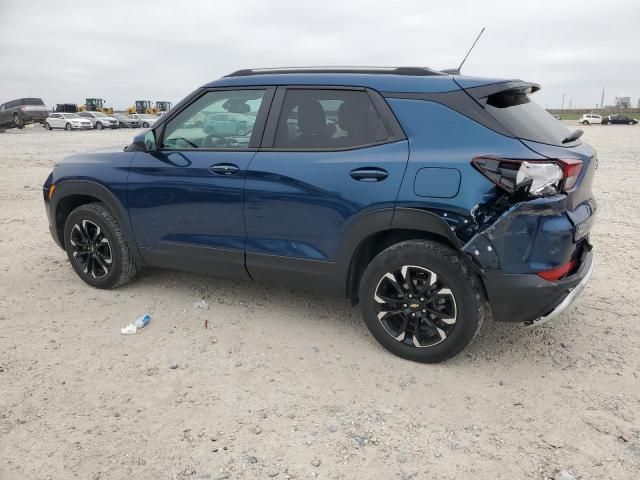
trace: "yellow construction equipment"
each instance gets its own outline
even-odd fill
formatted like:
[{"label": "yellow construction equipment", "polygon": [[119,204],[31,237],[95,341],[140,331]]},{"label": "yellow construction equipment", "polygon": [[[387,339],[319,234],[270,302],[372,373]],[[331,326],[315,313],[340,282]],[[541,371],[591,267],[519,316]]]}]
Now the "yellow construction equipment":
[{"label": "yellow construction equipment", "polygon": [[156,108],[158,112],[165,112],[171,109],[172,104],[170,103],[172,102],[164,101],[156,101]]},{"label": "yellow construction equipment", "polygon": [[159,110],[151,105],[151,101],[147,100],[135,100],[135,106],[130,107],[127,109],[127,113],[130,114],[136,113],[141,114],[148,114],[155,115]]},{"label": "yellow construction equipment", "polygon": [[113,108],[104,106],[106,100],[99,98],[86,98],[85,104],[78,106],[78,112],[87,111],[96,111],[101,112],[107,114],[113,114]]}]

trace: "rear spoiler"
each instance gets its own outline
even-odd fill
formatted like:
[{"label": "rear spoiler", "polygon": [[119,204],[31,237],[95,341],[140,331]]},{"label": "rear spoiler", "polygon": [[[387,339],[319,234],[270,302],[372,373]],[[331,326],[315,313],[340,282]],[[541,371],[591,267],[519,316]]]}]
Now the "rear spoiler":
[{"label": "rear spoiler", "polygon": [[517,91],[523,93],[529,94],[537,92],[541,88],[539,84],[535,83],[518,80],[514,80],[473,87],[464,88],[454,77],[454,80],[458,86],[473,98],[481,103],[493,94],[511,91]]}]

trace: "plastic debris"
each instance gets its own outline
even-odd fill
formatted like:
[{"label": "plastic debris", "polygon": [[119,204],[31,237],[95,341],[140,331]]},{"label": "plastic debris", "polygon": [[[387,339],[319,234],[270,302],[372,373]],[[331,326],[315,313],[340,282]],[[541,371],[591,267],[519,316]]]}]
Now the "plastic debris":
[{"label": "plastic debris", "polygon": [[129,335],[137,333],[137,331],[143,328],[150,322],[151,318],[150,314],[145,314],[140,317],[134,322],[125,327],[121,328],[121,333],[124,335]]},{"label": "plastic debris", "polygon": [[200,308],[198,309],[208,310],[209,308],[209,306],[207,302],[203,299],[199,301],[194,303],[194,308]]}]

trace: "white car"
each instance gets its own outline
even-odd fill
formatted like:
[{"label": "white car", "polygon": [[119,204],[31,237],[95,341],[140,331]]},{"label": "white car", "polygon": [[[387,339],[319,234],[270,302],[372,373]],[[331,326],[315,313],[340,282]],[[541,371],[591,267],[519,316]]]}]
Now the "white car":
[{"label": "white car", "polygon": [[140,125],[144,128],[148,128],[154,125],[156,121],[157,121],[161,118],[155,115],[147,114],[139,114],[135,113],[129,115],[129,117],[138,121]]},{"label": "white car", "polygon": [[50,130],[57,128],[65,129],[69,131],[76,129],[93,129],[93,124],[89,120],[81,118],[77,113],[51,113],[42,125],[47,129]]},{"label": "white car", "polygon": [[95,129],[101,130],[104,128],[119,128],[119,121],[115,118],[101,112],[93,111],[85,111],[78,114],[81,117],[90,121]]},{"label": "white car", "polygon": [[598,124],[602,124],[602,116],[595,114],[583,114],[578,121],[580,123],[584,125]]}]

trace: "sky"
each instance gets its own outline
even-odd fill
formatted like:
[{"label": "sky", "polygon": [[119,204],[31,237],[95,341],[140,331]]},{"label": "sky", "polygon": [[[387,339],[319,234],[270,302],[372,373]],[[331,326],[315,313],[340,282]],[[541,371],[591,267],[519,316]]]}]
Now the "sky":
[{"label": "sky", "polygon": [[566,107],[595,108],[605,87],[605,104],[612,104],[615,96],[630,96],[635,107],[640,95],[640,0],[544,0],[525,2],[484,0],[447,2],[423,0],[366,1],[356,0],[234,0],[110,0],[102,2],[87,0],[0,0],[0,103],[25,96],[41,97],[49,107],[59,103],[84,103],[85,97],[100,97],[117,109],[128,107],[137,99],[178,101],[201,85],[240,68],[324,65],[427,66],[435,69],[456,68],[482,27],[487,29],[462,69],[463,74],[534,81],[543,87],[533,98],[545,108],[560,108],[564,93]]}]

